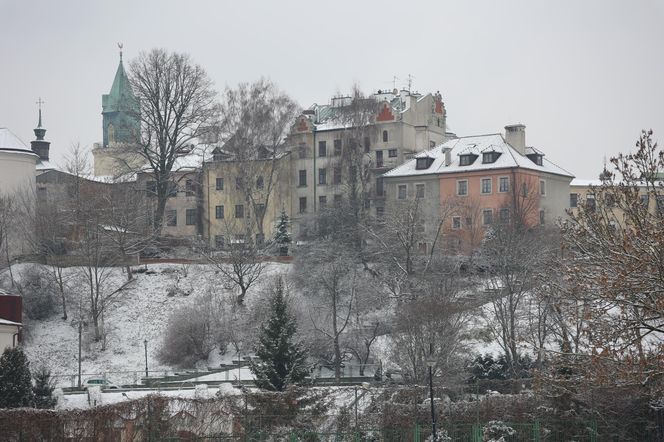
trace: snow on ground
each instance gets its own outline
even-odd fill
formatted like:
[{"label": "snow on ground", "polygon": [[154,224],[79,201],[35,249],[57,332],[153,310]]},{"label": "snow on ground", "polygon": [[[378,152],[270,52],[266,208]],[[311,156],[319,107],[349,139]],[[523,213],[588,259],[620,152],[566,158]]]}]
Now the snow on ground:
[{"label": "snow on ground", "polygon": [[[218,386],[207,388],[175,390],[135,390],[124,392],[104,392],[88,396],[88,393],[64,395],[59,399],[57,409],[84,409],[89,408],[94,405],[99,406],[113,404],[131,400],[139,399],[149,395],[156,395],[177,398],[191,399],[196,398],[213,398],[216,394],[227,395],[231,395],[240,394],[240,391],[229,384],[221,384]],[[96,404],[90,404],[91,400],[96,402]]]},{"label": "snow on ground", "polygon": [[[94,327],[90,322],[84,332],[82,366],[83,378],[105,376],[110,382],[118,384],[138,382],[145,373],[145,353],[144,340],[148,340],[148,364],[150,376],[157,376],[175,372],[177,368],[161,364],[157,359],[157,352],[161,344],[170,314],[177,308],[192,302],[208,290],[226,291],[211,265],[156,264],[147,266],[148,272],[135,274],[135,281],[128,285],[116,298],[105,314],[106,349],[102,351],[102,345],[93,341]],[[51,369],[58,386],[73,386],[76,382],[78,350],[77,318],[79,293],[85,294],[85,285],[81,278],[81,268],[72,267],[64,270],[69,282],[68,301],[69,320],[64,321],[60,318],[59,303],[56,307],[56,314],[44,321],[30,321],[30,338],[25,347],[32,367],[44,364]],[[260,291],[263,285],[273,282],[271,276],[288,271],[288,264],[269,263],[260,282],[250,289],[246,302],[251,303],[252,294]],[[109,287],[119,288],[127,279],[121,268],[113,268],[107,283]],[[231,354],[222,356],[213,354],[208,362],[215,365],[235,357]],[[168,288],[176,284],[189,295],[178,294],[168,297]],[[31,264],[13,265],[14,274],[20,276]]]}]

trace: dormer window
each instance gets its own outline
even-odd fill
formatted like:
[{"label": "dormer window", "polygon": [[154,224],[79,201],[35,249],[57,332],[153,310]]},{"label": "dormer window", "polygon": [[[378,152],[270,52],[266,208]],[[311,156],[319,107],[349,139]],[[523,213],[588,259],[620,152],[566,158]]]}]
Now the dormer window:
[{"label": "dormer window", "polygon": [[499,152],[492,151],[490,152],[484,152],[482,156],[482,163],[484,164],[493,163],[500,157],[501,153]]},{"label": "dormer window", "polygon": [[534,153],[532,154],[528,154],[527,157],[534,163],[540,166],[544,165],[543,164],[543,155],[541,154]]},{"label": "dormer window", "polygon": [[433,158],[429,157],[424,157],[420,158],[416,158],[416,170],[420,170],[427,169],[430,167],[434,160]]},{"label": "dormer window", "polygon": [[474,154],[461,154],[463,155],[459,155],[459,165],[462,166],[472,165],[478,156]]}]

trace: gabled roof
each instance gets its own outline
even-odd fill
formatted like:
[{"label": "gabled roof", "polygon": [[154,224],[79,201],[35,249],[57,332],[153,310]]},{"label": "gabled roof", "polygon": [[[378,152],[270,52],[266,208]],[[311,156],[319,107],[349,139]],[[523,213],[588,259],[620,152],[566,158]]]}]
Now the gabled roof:
[{"label": "gabled roof", "polygon": [[[521,168],[540,172],[572,177],[572,174],[543,157],[542,166],[536,164],[526,156],[522,155],[506,142],[500,133],[484,135],[463,137],[450,140],[429,150],[418,154],[414,158],[384,174],[383,177],[402,177],[416,175],[454,173],[513,168]],[[417,157],[430,157],[435,159],[428,169],[416,169],[416,161]],[[482,153],[493,151],[501,153],[494,163],[482,163]],[[459,156],[465,154],[473,154],[479,156],[472,164],[463,166],[459,164]],[[448,148],[451,152],[451,165],[445,166],[445,152]]]}]

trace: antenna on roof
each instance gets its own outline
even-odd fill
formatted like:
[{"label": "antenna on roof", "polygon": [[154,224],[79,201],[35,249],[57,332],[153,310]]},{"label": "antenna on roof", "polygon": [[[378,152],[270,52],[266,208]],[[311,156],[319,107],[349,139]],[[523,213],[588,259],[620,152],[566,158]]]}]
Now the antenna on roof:
[{"label": "antenna on roof", "polygon": [[416,78],[410,74],[408,74],[408,91],[411,91],[412,89],[413,78],[414,79]]},{"label": "antenna on roof", "polygon": [[399,77],[393,76],[393,89],[396,89],[396,85],[398,78]]}]

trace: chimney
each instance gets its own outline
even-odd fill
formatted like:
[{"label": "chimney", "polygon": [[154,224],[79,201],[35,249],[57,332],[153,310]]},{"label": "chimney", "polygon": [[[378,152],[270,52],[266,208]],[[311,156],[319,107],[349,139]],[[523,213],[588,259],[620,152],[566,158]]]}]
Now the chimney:
[{"label": "chimney", "polygon": [[509,144],[518,152],[522,155],[525,155],[525,146],[526,148],[525,139],[525,125],[521,124],[511,125],[505,126],[505,141]]},{"label": "chimney", "polygon": [[443,152],[445,156],[445,166],[450,166],[451,162],[451,148],[443,148]]}]

